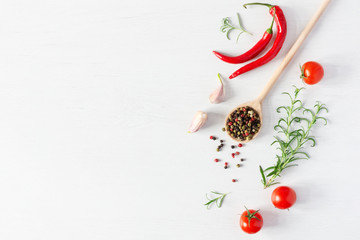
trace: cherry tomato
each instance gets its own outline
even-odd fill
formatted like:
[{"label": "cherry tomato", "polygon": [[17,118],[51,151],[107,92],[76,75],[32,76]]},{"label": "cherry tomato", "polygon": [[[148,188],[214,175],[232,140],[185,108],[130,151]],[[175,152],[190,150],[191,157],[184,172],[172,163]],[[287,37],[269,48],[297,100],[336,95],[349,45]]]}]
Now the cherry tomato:
[{"label": "cherry tomato", "polygon": [[283,209],[287,209],[291,207],[296,201],[296,194],[294,190],[289,187],[285,186],[281,186],[277,188],[276,188],[272,193],[271,199],[273,204],[276,208]]},{"label": "cherry tomato", "polygon": [[240,226],[243,231],[249,234],[253,234],[256,233],[262,228],[263,224],[263,219],[260,213],[259,214],[259,210],[255,210],[251,209],[250,210],[246,209],[247,210],[243,212],[240,218]]},{"label": "cherry tomato", "polygon": [[304,64],[303,65],[301,68],[301,74],[300,78],[302,78],[305,83],[311,85],[318,83],[323,77],[324,75],[324,71],[322,66],[318,63],[313,61],[309,61]]}]

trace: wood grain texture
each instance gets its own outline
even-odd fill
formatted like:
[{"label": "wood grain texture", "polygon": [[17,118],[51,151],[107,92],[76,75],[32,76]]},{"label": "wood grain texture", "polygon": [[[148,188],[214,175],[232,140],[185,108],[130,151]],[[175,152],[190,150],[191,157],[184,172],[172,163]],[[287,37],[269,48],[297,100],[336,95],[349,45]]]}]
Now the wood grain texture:
[{"label": "wood grain texture", "polygon": [[[237,66],[223,63],[213,56],[212,50],[221,50],[225,53],[240,53],[252,46],[261,37],[271,20],[266,8],[243,9],[241,5],[246,2],[233,0],[225,1],[206,0],[173,2],[163,0],[145,1],[92,0],[34,1],[16,0],[0,2],[0,153],[0,239],[105,240],[250,239],[331,239],[357,239],[357,231],[349,223],[355,223],[360,213],[357,171],[359,164],[356,146],[360,129],[358,122],[360,115],[354,108],[358,102],[360,88],[359,47],[360,35],[353,25],[353,21],[359,18],[355,0],[333,1],[291,63],[284,72],[262,105],[264,124],[258,137],[242,149],[240,156],[246,159],[241,168],[235,168],[228,146],[233,142],[222,133],[221,127],[228,112],[239,104],[253,99],[257,96],[322,1],[270,0],[283,7],[288,21],[288,36],[283,49],[272,62],[233,81],[225,80],[227,99],[223,104],[211,105],[207,97],[218,85],[217,72],[227,77]],[[274,109],[288,100],[280,92],[291,91],[293,85],[302,86],[298,64],[309,60],[318,61],[325,67],[324,80],[315,86],[307,86],[301,97],[311,106],[318,99],[329,107],[329,125],[316,127],[313,133],[318,138],[318,146],[308,150],[312,158],[285,172],[280,181],[296,190],[299,200],[291,211],[277,211],[270,203],[271,190],[262,190],[258,165],[268,166],[274,161],[275,149],[270,146],[278,116]],[[254,236],[244,235],[237,222],[245,204],[249,208],[260,208],[265,221],[263,230]],[[254,36],[242,35],[237,45],[235,34],[229,42],[219,30],[221,18],[228,16],[235,20],[236,12],[240,13],[245,26]],[[222,208],[207,210],[204,206],[206,193],[214,190],[231,193],[225,200]],[[194,114],[199,110],[207,111],[210,121],[196,134],[188,134],[187,129]],[[217,143],[209,140],[210,134],[226,139],[226,150],[216,154]],[[353,213],[347,215],[346,221],[340,221],[336,214],[350,209]],[[224,161],[228,161],[231,168],[225,171],[221,165]],[[215,156],[222,160],[221,164],[214,163]],[[232,178],[238,179],[238,183],[231,183]]]}]

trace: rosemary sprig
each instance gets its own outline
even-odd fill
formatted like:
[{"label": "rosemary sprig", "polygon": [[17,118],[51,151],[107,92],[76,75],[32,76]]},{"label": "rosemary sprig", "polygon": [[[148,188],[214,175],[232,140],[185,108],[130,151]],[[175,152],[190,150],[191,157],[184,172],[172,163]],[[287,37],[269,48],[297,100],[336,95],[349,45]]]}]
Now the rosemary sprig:
[{"label": "rosemary sprig", "polygon": [[239,27],[235,26],[230,22],[230,18],[228,17],[222,19],[222,24],[220,28],[221,32],[225,33],[228,40],[230,40],[229,33],[233,30],[239,30],[240,32],[237,37],[236,43],[237,42],[241,34],[245,32],[251,35],[252,35],[251,33],[245,30],[241,23],[240,16],[238,12],[237,14],[239,25]]},{"label": "rosemary sprig", "polygon": [[207,206],[207,209],[209,209],[214,202],[217,206],[219,208],[221,207],[223,202],[226,195],[230,193],[221,193],[213,191],[210,192],[217,195],[219,195],[218,197],[211,199],[208,197],[208,194],[206,194],[206,198],[210,201],[206,203],[203,205]]},{"label": "rosemary sprig", "polygon": [[[291,103],[289,106],[281,106],[277,108],[277,112],[281,114],[281,110],[285,111],[286,115],[285,117],[281,117],[274,129],[280,134],[285,136],[285,138],[280,138],[279,136],[275,136],[275,141],[270,145],[278,144],[278,150],[280,150],[281,155],[276,155],[277,160],[276,164],[264,170],[260,165],[260,171],[264,188],[271,186],[280,182],[275,182],[276,177],[280,177],[280,173],[285,169],[294,166],[298,166],[294,162],[301,159],[309,159],[310,157],[307,153],[303,151],[304,145],[308,142],[312,142],[311,146],[314,147],[316,143],[315,138],[310,135],[310,131],[314,124],[319,120],[323,120],[327,125],[327,121],[324,117],[320,117],[319,114],[322,110],[328,111],[324,104],[316,103],[313,110],[304,107],[302,101],[298,99],[298,94],[304,88],[297,88],[295,85],[294,98],[287,92],[282,93],[289,96]],[[295,116],[299,112],[303,113],[301,117]],[[301,125],[301,122],[305,122],[306,123]]]}]

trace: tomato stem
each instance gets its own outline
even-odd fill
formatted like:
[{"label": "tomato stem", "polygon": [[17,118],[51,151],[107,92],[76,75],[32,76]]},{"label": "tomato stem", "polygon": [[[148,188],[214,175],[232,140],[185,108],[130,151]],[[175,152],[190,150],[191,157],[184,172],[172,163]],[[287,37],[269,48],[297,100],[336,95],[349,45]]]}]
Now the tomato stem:
[{"label": "tomato stem", "polygon": [[247,208],[248,207],[244,206],[247,212],[246,218],[247,216],[248,220],[248,224],[250,225],[251,218],[252,220],[253,218],[259,221],[261,220],[259,218],[255,216],[260,210],[261,209],[254,211],[256,212],[251,213]]}]

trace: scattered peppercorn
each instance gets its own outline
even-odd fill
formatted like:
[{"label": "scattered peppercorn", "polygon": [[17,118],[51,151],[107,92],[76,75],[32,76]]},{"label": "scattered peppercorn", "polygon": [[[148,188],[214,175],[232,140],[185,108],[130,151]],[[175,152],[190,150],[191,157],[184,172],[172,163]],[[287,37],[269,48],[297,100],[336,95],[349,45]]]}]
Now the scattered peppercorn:
[{"label": "scattered peppercorn", "polygon": [[241,152],[236,152],[236,155],[239,155],[240,153]]},{"label": "scattered peppercorn", "polygon": [[232,157],[235,158],[235,153],[232,153]]},{"label": "scattered peppercorn", "polygon": [[224,128],[222,128],[222,131],[225,132],[227,130]]},{"label": "scattered peppercorn", "polygon": [[228,162],[225,162],[225,166],[228,166]]},{"label": "scattered peppercorn", "polygon": [[238,147],[242,147],[243,146],[240,142],[238,145]]},{"label": "scattered peppercorn", "polygon": [[215,162],[219,162],[219,159],[214,159]]},{"label": "scattered peppercorn", "polygon": [[242,158],[241,157],[241,161],[244,161],[246,159]]},{"label": "scattered peppercorn", "polygon": [[239,164],[235,165],[239,168],[241,165]]},{"label": "scattered peppercorn", "polygon": [[[251,140],[256,133],[260,130],[261,123],[259,114],[252,107],[246,106],[247,107],[238,108],[233,111],[230,115],[226,121],[226,130],[229,135],[233,138],[243,141],[247,140]],[[239,121],[235,121],[236,119]],[[240,143],[238,146],[240,147]],[[236,122],[233,124],[234,121]]]},{"label": "scattered peppercorn", "polygon": [[218,152],[221,150],[218,148],[215,150]]},{"label": "scattered peppercorn", "polygon": [[236,146],[235,145],[231,145],[231,147],[233,150]]},{"label": "scattered peppercorn", "polygon": [[213,139],[215,137],[211,136],[210,135],[210,139]]},{"label": "scattered peppercorn", "polygon": [[225,140],[220,140],[220,143],[223,143],[224,141]]},{"label": "scattered peppercorn", "polygon": [[229,166],[224,166],[224,169],[227,169],[228,167]]},{"label": "scattered peppercorn", "polygon": [[213,136],[212,140],[216,140],[218,138],[214,137]]},{"label": "scattered peppercorn", "polygon": [[232,182],[236,182],[236,179],[232,179]]}]

